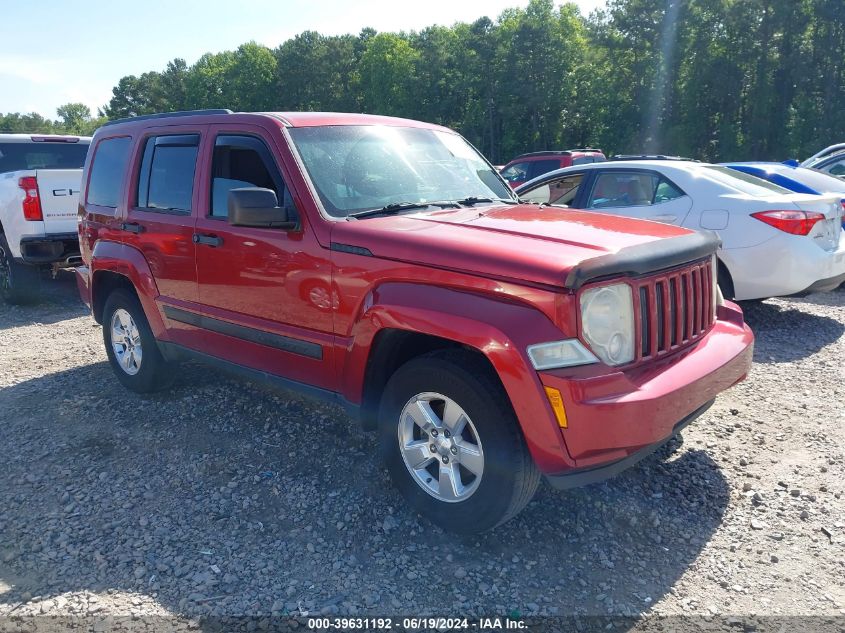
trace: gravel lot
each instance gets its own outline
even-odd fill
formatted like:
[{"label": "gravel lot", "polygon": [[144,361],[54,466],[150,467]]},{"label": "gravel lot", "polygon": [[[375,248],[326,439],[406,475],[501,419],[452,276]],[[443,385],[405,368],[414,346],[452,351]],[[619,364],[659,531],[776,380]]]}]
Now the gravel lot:
[{"label": "gravel lot", "polygon": [[341,411],[231,378],[201,365],[183,365],[173,389],[149,398],[122,390],[107,365],[100,331],[79,302],[70,274],[49,285],[51,296],[38,306],[0,308],[0,617],[7,627],[32,615],[178,615],[178,622],[201,616],[264,616],[301,612],[353,615],[638,615],[845,615],[845,306],[845,291],[746,306],[747,319],[757,335],[754,372],[674,442],[639,466],[606,483],[560,494],[545,485],[518,519],[479,537],[464,539],[445,534],[408,511],[375,458],[375,436],[363,434]]}]

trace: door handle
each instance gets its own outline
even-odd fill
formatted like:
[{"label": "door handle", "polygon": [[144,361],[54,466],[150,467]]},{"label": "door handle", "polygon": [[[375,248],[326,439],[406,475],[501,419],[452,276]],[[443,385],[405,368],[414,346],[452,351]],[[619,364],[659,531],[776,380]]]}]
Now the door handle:
[{"label": "door handle", "polygon": [[120,224],[120,228],[121,230],[137,234],[143,233],[143,226],[137,223],[127,223],[125,222]]},{"label": "door handle", "polygon": [[192,239],[194,243],[207,245],[213,247],[221,246],[223,243],[223,239],[215,235],[200,234],[194,233]]}]

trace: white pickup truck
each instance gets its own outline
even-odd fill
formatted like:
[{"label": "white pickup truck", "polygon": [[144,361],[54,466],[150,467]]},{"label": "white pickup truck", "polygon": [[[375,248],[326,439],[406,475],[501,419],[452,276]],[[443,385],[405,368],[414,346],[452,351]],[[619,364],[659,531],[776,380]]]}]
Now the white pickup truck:
[{"label": "white pickup truck", "polygon": [[90,137],[18,134],[0,134],[0,297],[13,304],[34,299],[39,292],[42,270],[75,266],[80,260],[77,211],[82,169],[90,142]]}]

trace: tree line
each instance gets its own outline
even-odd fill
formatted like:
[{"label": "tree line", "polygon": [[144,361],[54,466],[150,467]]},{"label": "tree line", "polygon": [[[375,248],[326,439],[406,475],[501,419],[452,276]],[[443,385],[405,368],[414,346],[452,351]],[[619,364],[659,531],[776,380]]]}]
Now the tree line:
[{"label": "tree line", "polygon": [[[192,65],[174,58],[164,70],[123,77],[113,89],[113,96],[96,119],[72,103],[70,113],[59,110],[60,121],[43,123],[56,129],[91,130],[104,120],[164,111],[222,107],[243,111],[356,111],[406,117],[438,123],[458,130],[494,162],[501,163],[524,151],[594,146],[613,153],[671,153],[709,160],[801,158],[845,137],[845,2],[841,0],[609,0],[606,7],[585,17],[573,3],[556,6],[552,0],[531,0],[526,8],[507,9],[495,21],[487,17],[449,27],[433,26],[414,32],[391,33],[365,29],[356,35],[327,36],[307,30],[272,50],[251,41],[234,50],[205,54]],[[17,115],[0,116],[0,130],[6,129],[8,117]]]}]

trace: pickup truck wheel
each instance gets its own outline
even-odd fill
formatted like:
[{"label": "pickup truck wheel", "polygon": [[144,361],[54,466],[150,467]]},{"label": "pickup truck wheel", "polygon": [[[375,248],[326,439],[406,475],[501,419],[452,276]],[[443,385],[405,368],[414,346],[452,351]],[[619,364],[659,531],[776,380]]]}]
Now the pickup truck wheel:
[{"label": "pickup truck wheel", "polygon": [[4,234],[0,234],[0,295],[6,302],[16,304],[33,302],[37,299],[40,283],[40,270],[36,267],[18,262],[13,259],[8,243]]},{"label": "pickup truck wheel", "polygon": [[540,475],[529,453],[514,413],[505,393],[488,366],[467,352],[439,351],[413,359],[398,369],[386,385],[379,412],[380,445],[383,459],[396,486],[415,510],[447,531],[468,534],[490,529],[510,519],[530,501],[539,483]]},{"label": "pickup truck wheel", "polygon": [[172,381],[172,372],[167,369],[167,363],[159,350],[141,305],[136,296],[124,289],[117,289],[108,296],[103,310],[103,337],[109,361],[117,378],[126,388],[139,393],[146,393],[159,390],[167,386]]}]

